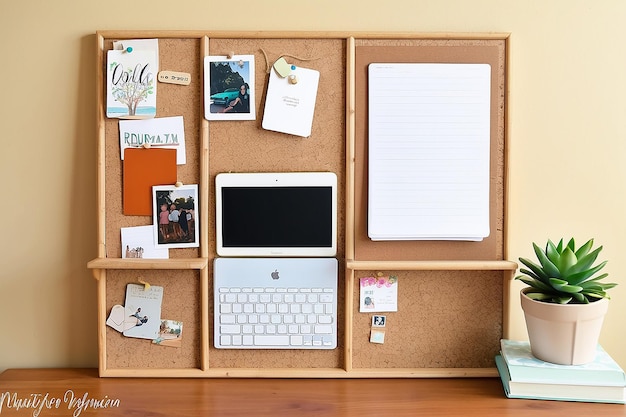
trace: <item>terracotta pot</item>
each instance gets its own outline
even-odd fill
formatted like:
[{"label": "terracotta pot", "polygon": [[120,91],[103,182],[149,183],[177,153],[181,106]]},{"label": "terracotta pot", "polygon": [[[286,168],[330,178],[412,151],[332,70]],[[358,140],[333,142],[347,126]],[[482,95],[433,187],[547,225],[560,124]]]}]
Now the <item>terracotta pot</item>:
[{"label": "terracotta pot", "polygon": [[521,304],[524,314],[532,353],[536,358],[548,362],[566,365],[578,365],[590,362],[594,360],[600,333],[605,315],[608,309],[608,299],[603,299],[587,304],[559,304],[543,302],[530,299],[525,293],[531,288],[525,288],[520,292]]}]

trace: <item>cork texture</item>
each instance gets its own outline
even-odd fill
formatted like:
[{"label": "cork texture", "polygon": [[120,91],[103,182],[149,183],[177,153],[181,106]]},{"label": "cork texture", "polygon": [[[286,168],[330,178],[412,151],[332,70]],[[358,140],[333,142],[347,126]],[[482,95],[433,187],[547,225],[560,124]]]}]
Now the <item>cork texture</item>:
[{"label": "cork texture", "polygon": [[201,367],[201,331],[200,281],[199,270],[109,270],[106,277],[106,294],[107,316],[114,305],[124,305],[127,284],[133,283],[138,284],[140,279],[154,286],[163,286],[163,295],[161,319],[183,321],[182,342],[181,347],[159,346],[146,339],[128,337],[107,326],[106,335],[107,368],[116,369],[196,369]]},{"label": "cork texture", "polygon": [[[177,179],[184,184],[198,184],[200,180],[200,126],[203,118],[202,93],[202,79],[200,45],[200,39],[172,39],[159,39],[159,61],[160,69],[191,73],[191,83],[187,86],[173,84],[157,83],[157,117],[183,116],[185,136],[186,156],[186,165],[177,165]],[[105,119],[105,139],[106,147],[105,164],[106,176],[105,180],[106,198],[105,204],[106,212],[106,258],[121,258],[121,239],[120,228],[125,227],[152,225],[152,216],[128,216],[123,214],[123,162],[120,156],[119,119]],[[199,256],[198,248],[180,248],[169,251],[171,258],[191,258]],[[105,49],[112,49],[112,40],[105,43]],[[202,217],[198,221],[205,221]],[[206,207],[199,210],[205,211]]]},{"label": "cork texture", "polygon": [[[503,281],[502,271],[357,271],[355,275],[353,323],[353,368],[493,368],[493,359],[499,349],[499,342],[502,336],[502,305]],[[359,313],[359,278],[376,276],[378,274],[398,276],[398,312]],[[384,344],[370,343],[373,315],[386,315],[386,324],[384,328],[377,328],[385,331]]]},{"label": "cork texture", "polygon": [[[338,228],[337,257],[341,266],[344,256],[345,215],[345,146],[346,140],[345,115],[346,87],[345,82],[346,42],[342,39],[209,39],[209,55],[222,56],[232,52],[236,55],[255,55],[255,65],[256,121],[210,121],[209,126],[209,166],[210,178],[209,191],[210,201],[214,201],[214,181],[217,174],[223,172],[264,172],[331,171],[338,176]],[[311,134],[306,138],[265,130],[261,127],[268,76],[267,69],[283,54],[288,63],[320,71],[320,77]],[[339,325],[338,348],[333,350],[231,350],[214,348],[212,330],[210,334],[209,368],[343,368],[343,328]],[[339,268],[339,324],[344,322],[343,304],[343,268]],[[214,205],[209,214],[209,242],[215,242]],[[212,259],[216,256],[215,247],[212,243],[209,252]],[[211,269],[209,288],[213,286]]]}]

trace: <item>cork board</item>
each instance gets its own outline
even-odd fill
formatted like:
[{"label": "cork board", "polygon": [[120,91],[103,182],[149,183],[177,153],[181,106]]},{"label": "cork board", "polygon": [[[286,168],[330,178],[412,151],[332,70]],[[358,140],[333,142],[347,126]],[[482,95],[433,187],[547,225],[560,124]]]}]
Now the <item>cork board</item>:
[{"label": "cork board", "polygon": [[106,277],[106,297],[107,315],[114,304],[124,305],[127,283],[138,283],[139,278],[155,286],[163,287],[161,319],[183,321],[182,342],[181,347],[159,346],[146,339],[126,337],[110,327],[106,326],[107,369],[199,369],[201,365],[201,310],[199,294],[200,290],[200,276],[198,270],[109,270]]},{"label": "cork board", "polygon": [[[385,40],[357,39],[356,43],[355,84],[355,116],[356,120],[355,135],[355,238],[354,260],[503,260],[503,242],[505,166],[505,85],[505,40],[443,40],[421,39]],[[371,241],[367,234],[367,67],[372,62],[415,63],[489,63],[492,70],[491,93],[491,116],[490,213],[490,236],[479,242],[443,241]]]},{"label": "cork board", "polygon": [[[187,156],[185,165],[177,165],[177,179],[184,184],[198,184],[200,180],[200,125],[203,118],[202,107],[202,80],[200,39],[167,38],[159,40],[159,64],[161,69],[173,69],[191,74],[191,83],[187,86],[159,83],[157,91],[157,117],[183,116]],[[121,258],[121,241],[120,228],[125,227],[152,225],[151,216],[127,216],[123,214],[123,179],[122,174],[123,162],[120,158],[119,129],[118,119],[106,119],[105,120],[105,163],[106,177],[105,181],[106,193],[106,258]],[[182,248],[169,251],[171,258],[193,258],[199,256],[198,248]],[[105,41],[105,50],[112,49],[113,39]]]},{"label": "cork board", "polygon": [[[345,118],[345,83],[346,41],[341,39],[209,39],[209,54],[221,56],[233,51],[237,55],[255,55],[255,84],[257,121],[210,121],[209,126],[209,141],[210,201],[214,201],[214,191],[213,186],[216,175],[221,172],[265,172],[326,171],[335,172],[338,180],[338,207],[345,208],[345,143],[346,139]],[[263,105],[268,78],[267,68],[283,54],[289,63],[319,71],[320,78],[311,135],[307,138],[269,131],[262,129]],[[253,354],[245,350],[215,349],[213,343],[213,334],[210,332],[209,368],[335,368],[343,366],[343,328],[339,325],[338,348],[333,350],[255,350]],[[337,259],[342,265],[344,257],[344,235],[345,221],[344,210],[340,209],[338,214],[337,247]],[[343,304],[343,268],[339,268],[339,324],[344,322]],[[215,242],[214,211],[209,216],[209,242]],[[211,260],[216,256],[215,247],[212,243],[209,251]],[[213,288],[212,267],[209,276],[209,288]],[[213,307],[211,304],[211,324]]]},{"label": "cork board", "polygon": [[[356,271],[353,298],[353,368],[488,368],[493,366],[493,357],[497,354],[502,333],[502,290],[503,280],[501,271]],[[359,278],[377,276],[378,272],[386,276],[393,275],[398,277],[398,312],[359,313]],[[386,315],[384,344],[370,343],[370,335],[373,315]],[[468,282],[481,283],[468,286]]]},{"label": "cork board", "polygon": [[[105,282],[100,309],[108,313],[114,304],[123,304],[126,285],[142,279],[164,288],[163,318],[184,321],[182,349],[152,345],[148,340],[127,338],[107,327],[99,329],[105,355],[105,370],[126,370],[131,377],[135,370],[154,370],[165,376],[182,375],[175,370],[200,370],[203,376],[224,376],[231,369],[265,370],[268,377],[276,370],[305,370],[292,376],[308,376],[306,369],[322,369],[315,375],[344,376],[327,370],[434,368],[490,368],[503,327],[503,271],[495,270],[394,271],[400,278],[399,313],[389,313],[385,345],[369,343],[371,315],[358,313],[358,278],[376,272],[339,268],[338,321],[338,348],[333,350],[233,350],[213,348],[212,264],[215,257],[214,177],[221,172],[333,171],[338,177],[338,262],[344,266],[347,258],[354,261],[453,260],[502,260],[504,255],[505,149],[505,39],[427,39],[407,37],[376,39],[363,35],[348,52],[351,36],[308,33],[294,36],[271,33],[215,34],[200,32],[111,32],[104,39],[104,51],[111,49],[113,40],[140,38],[159,38],[160,69],[190,73],[192,82],[187,86],[158,83],[157,117],[183,115],[187,153],[187,165],[178,166],[178,180],[186,184],[199,184],[199,193],[209,202],[199,208],[205,232],[200,237],[201,248],[170,249],[170,258],[198,258],[206,261],[207,268],[177,264],[180,270],[156,261],[139,270],[131,263],[115,262],[121,255],[120,228],[152,224],[151,216],[123,216],[122,177],[117,119],[102,119],[98,139],[104,143],[99,161],[105,174],[98,184],[106,197],[99,210],[106,239],[104,256],[112,260],[99,276]],[[492,78],[490,223],[491,235],[482,242],[371,242],[366,234],[367,198],[367,64],[374,62],[486,62],[492,65]],[[321,72],[311,136],[304,138],[264,130],[261,126],[269,66],[282,55],[290,63]],[[255,56],[256,121],[205,121],[203,97],[203,56],[210,55],[224,56],[231,53]],[[355,131],[347,128],[347,94],[352,75],[355,82]],[[347,177],[346,145],[354,141],[354,176]],[[356,278],[355,293],[345,293],[345,276]],[[469,280],[489,289],[486,295],[468,287]],[[347,200],[347,188],[354,185],[354,204]],[[346,235],[355,235],[347,254]],[[349,209],[355,224],[345,223]],[[100,62],[100,71],[106,74],[106,62]],[[482,303],[471,303],[480,296],[486,296]]]}]

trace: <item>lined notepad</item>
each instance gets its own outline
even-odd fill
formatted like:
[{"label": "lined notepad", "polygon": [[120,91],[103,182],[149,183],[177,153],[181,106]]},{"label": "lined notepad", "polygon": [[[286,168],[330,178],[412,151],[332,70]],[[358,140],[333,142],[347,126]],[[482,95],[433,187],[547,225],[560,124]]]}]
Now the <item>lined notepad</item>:
[{"label": "lined notepad", "polygon": [[462,240],[479,241],[489,235],[490,85],[491,67],[486,64],[374,63],[369,65],[368,93],[369,107],[368,237],[373,240]]}]

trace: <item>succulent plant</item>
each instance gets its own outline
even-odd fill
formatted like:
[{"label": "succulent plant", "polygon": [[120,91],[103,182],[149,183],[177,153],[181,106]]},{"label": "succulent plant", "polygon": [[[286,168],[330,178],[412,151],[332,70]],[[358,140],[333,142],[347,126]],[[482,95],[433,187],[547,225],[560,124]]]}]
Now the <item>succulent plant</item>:
[{"label": "succulent plant", "polygon": [[573,237],[565,246],[562,238],[556,246],[550,239],[546,245],[545,250],[533,243],[534,251],[539,262],[538,264],[526,258],[519,258],[520,262],[528,268],[520,268],[521,275],[514,277],[532,287],[524,293],[532,299],[540,301],[563,304],[574,303],[588,303],[603,298],[609,298],[605,290],[615,287],[616,283],[603,283],[599,281],[609,275],[607,273],[596,275],[606,264],[607,260],[595,265],[593,265],[602,249],[602,245],[592,251],[593,239],[591,239],[577,249]]}]

